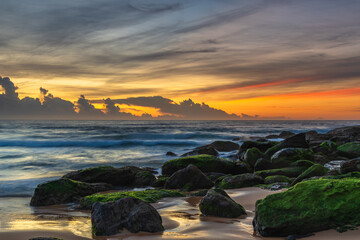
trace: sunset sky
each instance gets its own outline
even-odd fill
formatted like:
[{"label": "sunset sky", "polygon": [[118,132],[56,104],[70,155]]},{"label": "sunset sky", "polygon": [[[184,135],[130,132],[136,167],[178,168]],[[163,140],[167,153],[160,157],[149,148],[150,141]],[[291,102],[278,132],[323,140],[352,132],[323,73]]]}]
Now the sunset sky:
[{"label": "sunset sky", "polygon": [[[210,112],[215,108],[244,118],[277,119],[360,119],[360,1],[355,0],[166,0],[23,0],[0,0],[0,77],[9,77],[17,88],[16,102],[26,97],[37,98],[43,103],[44,97],[65,99],[74,103],[83,95],[84,104],[91,104],[104,110],[103,99],[110,98],[114,111],[130,112],[135,115],[149,113],[155,116],[161,115],[184,116],[183,112],[192,111],[196,120],[198,111]],[[206,103],[195,107],[185,107],[189,102],[179,103],[190,98],[195,103]],[[222,118],[220,113],[208,114],[205,118]],[[40,95],[39,87],[49,90]],[[8,103],[4,101],[1,106],[5,109]],[[7,96],[3,88],[3,100]]]}]

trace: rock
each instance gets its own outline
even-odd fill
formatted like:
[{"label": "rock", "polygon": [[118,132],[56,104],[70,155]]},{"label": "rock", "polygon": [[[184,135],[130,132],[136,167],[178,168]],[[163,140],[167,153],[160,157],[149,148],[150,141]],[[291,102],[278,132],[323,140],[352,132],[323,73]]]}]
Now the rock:
[{"label": "rock", "polygon": [[204,189],[211,188],[214,184],[209,178],[204,175],[205,174],[195,166],[191,164],[186,167],[186,168],[179,170],[170,176],[171,177],[167,180],[165,184],[165,188],[170,189],[184,189],[187,191],[191,191],[197,189]]},{"label": "rock", "polygon": [[266,141],[260,140],[256,141],[246,141],[240,146],[239,153],[246,152],[247,149],[254,148],[254,147],[259,149],[261,152],[265,152],[268,149],[278,144],[279,143],[274,141],[270,141],[264,140]]},{"label": "rock", "polygon": [[165,176],[160,176],[155,180],[157,181],[153,182],[151,186],[154,187],[163,187],[165,186],[165,182],[167,181],[169,177]]},{"label": "rock", "polygon": [[325,164],[324,167],[328,168],[330,170],[336,170],[340,172],[341,164],[342,164],[347,161],[343,160],[333,160],[335,161],[331,161]]},{"label": "rock", "polygon": [[284,237],[290,235],[306,234],[337,227],[343,227],[347,225],[358,225],[360,217],[360,192],[359,190],[360,180],[356,179],[345,179],[339,180],[323,179],[301,182],[286,191],[270,195],[263,199],[258,201],[256,205],[256,212],[253,224],[255,232],[259,232],[263,237]]},{"label": "rock", "polygon": [[210,173],[206,173],[206,175],[210,180],[214,182],[219,178],[227,175],[223,173],[213,172],[208,172]]},{"label": "rock", "polygon": [[248,164],[251,168],[255,168],[254,167],[258,159],[260,159],[263,155],[263,153],[257,148],[254,147],[252,148],[247,149],[243,157],[244,162]]},{"label": "rock", "polygon": [[178,155],[174,153],[169,151],[169,152],[166,153],[166,156],[176,156]]},{"label": "rock", "polygon": [[177,171],[186,167],[190,164],[192,164],[199,168],[203,172],[219,172],[227,174],[229,173],[231,174],[239,172],[239,168],[235,165],[235,163],[229,160],[209,155],[197,155],[199,156],[185,157],[171,160],[164,163],[162,167],[162,175],[170,175]]},{"label": "rock", "polygon": [[91,183],[98,183],[102,182],[111,184],[115,186],[132,186],[135,179],[136,174],[143,169],[131,166],[119,168],[115,168],[110,166],[102,166],[100,167],[89,168],[85,169],[71,172],[62,177],[78,181],[86,182]]},{"label": "rock", "polygon": [[263,178],[257,175],[246,173],[244,174],[230,176],[223,178],[221,182],[219,184],[219,188],[226,189],[240,188],[247,187],[251,187],[260,184],[264,183],[264,182]]},{"label": "rock", "polygon": [[210,145],[218,151],[222,152],[226,152],[238,150],[240,146],[238,146],[240,145],[231,141],[216,141],[210,144]]},{"label": "rock", "polygon": [[137,172],[135,176],[135,181],[134,179],[133,185],[137,187],[141,187],[150,186],[154,184],[156,180],[156,178],[153,174],[148,171],[146,171],[142,170],[142,171]]},{"label": "rock", "polygon": [[[346,142],[359,141],[360,141],[360,126],[349,126],[351,127],[347,127],[337,128],[332,130],[326,133],[329,136],[328,139],[334,138],[335,142],[342,144]],[[338,141],[335,140],[334,137],[337,137]]]},{"label": "rock", "polygon": [[304,133],[299,133],[301,134],[297,134],[284,140],[278,144],[270,148],[265,152],[267,154],[265,155],[271,156],[276,152],[282,149],[287,148],[308,148],[309,146],[309,145],[306,139],[306,134]]},{"label": "rock", "polygon": [[321,148],[326,150],[331,151],[337,150],[338,145],[335,143],[329,140],[326,140],[322,142],[319,146]]},{"label": "rock", "polygon": [[345,157],[349,158],[353,158],[360,157],[360,142],[350,142],[345,144],[344,144],[338,147],[339,154]]},{"label": "rock", "polygon": [[264,179],[264,183],[267,184],[278,183],[282,182],[280,183],[290,183],[291,181],[292,180],[288,177],[281,175],[275,175],[273,176],[269,176]]},{"label": "rock", "polygon": [[254,171],[268,170],[274,168],[273,164],[271,163],[270,159],[266,158],[262,157],[264,158],[259,158],[256,162],[254,166]]},{"label": "rock", "polygon": [[312,160],[313,158],[313,152],[310,150],[302,148],[285,148],[280,150],[273,154],[271,158],[271,162],[274,167],[286,167],[297,160]]},{"label": "rock", "polygon": [[269,189],[272,191],[277,191],[282,189],[285,188],[289,187],[289,183],[283,182],[277,182],[279,183],[275,183],[271,185]]},{"label": "rock", "polygon": [[181,157],[193,156],[200,155],[207,155],[218,156],[219,154],[215,148],[209,145],[204,146],[200,147],[199,147],[189,152],[183,154]]},{"label": "rock", "polygon": [[206,215],[229,218],[234,218],[238,217],[242,215],[246,215],[245,209],[241,205],[237,203],[232,199],[230,198],[226,192],[220,189],[210,189],[207,193],[201,200],[199,206],[201,213]]},{"label": "rock", "polygon": [[323,176],[327,174],[329,170],[328,168],[321,166],[323,165],[318,164],[314,164],[314,165],[310,167],[295,179],[292,183],[292,185],[296,185],[295,184],[300,182],[305,179],[307,179],[313,177]]},{"label": "rock", "polygon": [[129,198],[123,198],[114,202],[104,203],[94,203],[91,213],[91,218],[93,233],[95,236],[108,235],[114,235],[124,228],[133,233],[141,232],[148,232],[152,233],[157,232],[161,232],[164,230],[161,217],[154,207],[147,203],[135,198],[127,197]]},{"label": "rock", "polygon": [[194,196],[198,197],[201,196],[202,197],[206,195],[209,189],[205,189],[198,191],[190,194],[190,196]]},{"label": "rock", "polygon": [[359,172],[360,170],[360,158],[354,158],[356,159],[349,160],[342,163],[341,162],[340,169],[341,174],[345,174],[351,172]]},{"label": "rock", "polygon": [[103,183],[88,183],[80,182],[64,178],[58,180],[50,181],[40,184],[36,187],[35,191],[30,203],[31,206],[46,206],[50,205],[67,203],[79,201],[82,197],[93,194],[98,192],[105,191],[109,190],[113,188],[111,185]]},{"label": "rock", "polygon": [[283,131],[278,135],[269,135],[264,138],[268,139],[272,139],[281,138],[285,139],[291,137],[295,135],[296,134],[289,131]]},{"label": "rock", "polygon": [[262,176],[260,177],[265,178],[269,176],[282,175],[291,178],[299,176],[302,173],[308,168],[306,167],[288,167],[284,168],[274,169],[267,170],[257,171],[256,170],[255,175]]}]

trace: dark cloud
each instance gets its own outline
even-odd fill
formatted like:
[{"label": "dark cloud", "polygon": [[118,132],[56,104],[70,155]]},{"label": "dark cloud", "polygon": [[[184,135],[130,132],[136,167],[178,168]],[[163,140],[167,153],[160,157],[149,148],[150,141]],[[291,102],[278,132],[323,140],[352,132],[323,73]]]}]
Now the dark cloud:
[{"label": "dark cloud", "polygon": [[95,117],[102,116],[105,114],[100,110],[95,108],[94,105],[91,104],[88,99],[86,99],[84,95],[81,95],[78,100],[77,103],[78,112],[80,116],[89,117]]}]

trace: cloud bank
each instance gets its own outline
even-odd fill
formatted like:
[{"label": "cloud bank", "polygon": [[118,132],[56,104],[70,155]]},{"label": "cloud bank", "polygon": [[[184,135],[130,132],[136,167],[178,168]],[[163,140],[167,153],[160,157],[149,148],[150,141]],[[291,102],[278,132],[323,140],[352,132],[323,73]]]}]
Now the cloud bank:
[{"label": "cloud bank", "polygon": [[[54,96],[46,89],[39,87],[40,97],[38,98],[25,97],[20,99],[17,92],[18,88],[8,77],[0,78],[0,89],[3,92],[0,96],[0,119],[93,119],[100,120],[104,119],[135,120],[230,120],[253,119],[258,119],[259,115],[251,116],[243,113],[241,116],[227,113],[223,110],[214,108],[204,103],[196,103],[190,99],[177,103],[170,99],[159,96],[149,97],[139,97],[113,100],[109,98],[102,100],[95,100],[91,101],[82,94],[75,103]],[[159,110],[161,114],[155,117],[148,113],[144,113],[139,117],[130,113],[121,111],[119,104],[131,106],[150,107]],[[92,103],[102,103],[105,109],[97,109]]]}]

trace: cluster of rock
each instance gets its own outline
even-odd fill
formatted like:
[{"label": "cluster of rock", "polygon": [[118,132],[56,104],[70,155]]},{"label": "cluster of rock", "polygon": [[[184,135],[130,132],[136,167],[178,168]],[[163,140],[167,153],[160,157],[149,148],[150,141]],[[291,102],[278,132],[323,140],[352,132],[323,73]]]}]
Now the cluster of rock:
[{"label": "cluster of rock", "polygon": [[[160,214],[148,203],[166,196],[182,196],[180,192],[174,193],[167,189],[178,189],[184,192],[203,190],[194,194],[203,197],[199,205],[200,210],[203,215],[235,218],[247,213],[245,209],[229,197],[223,189],[227,189],[260,186],[272,189],[289,188],[287,191],[271,195],[257,203],[254,229],[263,236],[282,236],[302,234],[333,227],[341,227],[345,225],[360,225],[360,218],[353,212],[360,210],[360,204],[354,204],[360,197],[360,158],[360,126],[334,129],[325,134],[320,134],[314,131],[296,134],[287,132],[252,141],[246,141],[241,144],[230,141],[217,141],[211,144],[197,148],[177,158],[165,162],[162,167],[162,175],[155,177],[151,170],[134,167],[115,168],[106,166],[81,170],[69,173],[58,180],[38,185],[31,201],[31,205],[38,206],[91,200],[93,231],[95,235],[112,235],[125,228],[132,232],[144,231],[153,232],[163,231]],[[110,190],[119,187],[137,187],[135,186],[152,187],[156,190],[135,194],[129,192],[117,194],[110,193],[98,194],[94,193]],[[219,158],[219,152],[235,152],[233,159]],[[269,138],[286,138],[279,142]],[[174,156],[174,153],[168,152],[167,156]],[[147,199],[147,194],[154,194]],[[353,206],[348,206],[351,201]]]}]

